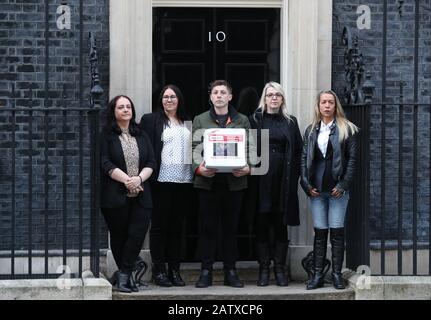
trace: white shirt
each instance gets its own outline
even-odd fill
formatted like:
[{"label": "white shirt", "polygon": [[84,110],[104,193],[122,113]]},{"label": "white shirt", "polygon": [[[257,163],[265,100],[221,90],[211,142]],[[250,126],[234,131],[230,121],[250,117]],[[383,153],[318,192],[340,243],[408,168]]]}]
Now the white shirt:
[{"label": "white shirt", "polygon": [[324,157],[326,157],[326,153],[329,139],[329,137],[331,130],[330,128],[334,121],[333,119],[332,121],[327,124],[326,124],[322,121],[321,120],[319,134],[317,140],[318,146]]},{"label": "white shirt", "polygon": [[193,175],[191,163],[191,133],[189,129],[183,125],[176,125],[170,124],[170,128],[168,125],[163,131],[162,136],[163,146],[161,156],[161,162],[159,175],[157,181],[161,182],[184,183],[192,183]]}]

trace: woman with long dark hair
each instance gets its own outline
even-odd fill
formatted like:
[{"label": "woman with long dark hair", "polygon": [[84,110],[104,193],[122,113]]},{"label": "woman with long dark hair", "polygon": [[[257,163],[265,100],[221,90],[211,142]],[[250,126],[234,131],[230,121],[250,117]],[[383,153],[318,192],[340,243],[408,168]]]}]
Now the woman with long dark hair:
[{"label": "woman with long dark hair", "polygon": [[304,141],[301,162],[301,186],[309,197],[310,205],[314,226],[314,259],[313,263],[314,273],[313,277],[307,285],[307,290],[315,289],[324,286],[323,270],[326,254],[328,233],[330,229],[330,238],[332,253],[332,276],[333,284],[336,289],[345,289],[341,272],[344,258],[344,226],[346,211],[349,199],[349,188],[352,182],[357,160],[357,136],[358,128],[346,118],[341,104],[336,94],[330,90],[319,92],[314,107],[313,121],[307,128],[304,135]]},{"label": "woman with long dark hair", "polygon": [[101,207],[110,235],[110,244],[114,259],[119,270],[114,275],[113,283],[119,291],[128,293],[140,291],[131,276],[135,262],[141,250],[150,221],[152,205],[150,186],[148,180],[156,166],[153,151],[148,136],[138,126],[135,121],[135,108],[131,99],[123,94],[113,98],[108,105],[105,125],[100,139],[101,157]]},{"label": "woman with long dark hair", "polygon": [[[256,229],[256,250],[259,263],[259,273],[258,286],[265,286],[269,285],[270,275],[269,269],[272,259],[274,263],[274,275],[277,286],[288,286],[288,280],[285,269],[288,246],[287,225],[295,226],[299,225],[298,182],[300,170],[300,159],[302,143],[302,139],[296,118],[288,112],[284,90],[280,84],[275,82],[270,82],[265,85],[262,93],[258,108],[250,118],[251,128],[257,130],[257,151],[262,155],[265,149],[268,148],[268,172],[264,175],[251,176],[254,181],[251,185],[256,194],[252,198],[257,202],[255,207]],[[268,130],[269,136],[269,145],[262,145],[261,140],[262,130]],[[273,233],[273,240],[269,235]]]},{"label": "woman with long dark hair", "polygon": [[[155,152],[157,167],[151,180],[154,208],[150,233],[150,249],[153,265],[153,279],[156,284],[163,287],[178,286],[186,285],[180,274],[180,264],[181,242],[182,222],[189,207],[193,176],[191,164],[191,122],[189,127],[185,121],[189,120],[185,112],[183,95],[177,86],[170,84],[162,88],[158,101],[159,108],[156,112],[144,115],[141,120],[140,127],[148,133]],[[169,268],[166,269],[166,262]]]}]

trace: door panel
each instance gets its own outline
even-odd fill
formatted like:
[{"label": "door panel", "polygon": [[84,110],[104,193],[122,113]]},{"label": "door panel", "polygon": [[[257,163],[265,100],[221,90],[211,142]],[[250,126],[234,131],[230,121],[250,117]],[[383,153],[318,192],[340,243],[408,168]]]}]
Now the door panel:
[{"label": "door panel", "polygon": [[[257,108],[257,103],[244,107],[238,105],[240,96],[246,94],[252,88],[260,95],[265,83],[269,81],[279,81],[280,34],[279,30],[280,22],[280,9],[255,9],[244,8],[240,9],[217,9],[215,16],[215,29],[226,33],[226,40],[220,45],[215,46],[216,55],[215,60],[216,69],[215,74],[215,78],[227,79],[231,84],[233,88],[233,95],[232,104],[248,115]],[[267,72],[277,67],[277,72],[270,74]],[[247,64],[251,69],[247,71]],[[244,73],[242,77],[240,70]]]},{"label": "door panel", "polygon": [[[214,79],[225,79],[230,82],[233,88],[232,105],[247,116],[256,109],[264,84],[270,80],[279,82],[280,74],[280,9],[226,9],[210,8],[206,9],[196,8],[153,8],[153,110],[157,108],[157,99],[163,86],[169,83],[177,85],[183,91],[187,112],[192,118],[196,115],[208,110],[208,86]],[[197,261],[197,237],[198,229],[197,200],[195,196],[192,210],[186,214],[186,220],[183,225],[184,234],[182,258],[186,261]],[[254,235],[252,221],[244,209],[241,215],[238,239],[240,260],[255,260],[254,251]]]},{"label": "door panel", "polygon": [[261,53],[266,54],[269,46],[267,45],[268,39],[266,36],[268,31],[268,20],[237,20],[231,19],[229,20],[225,20],[224,27],[228,36],[225,43],[225,51],[227,54],[234,53],[246,54]]},{"label": "door panel", "polygon": [[162,30],[164,30],[162,38],[162,53],[178,53],[183,52],[192,53],[190,52],[204,53],[205,49],[205,36],[204,34],[206,29],[205,20],[201,19],[162,19]]},{"label": "door panel", "polygon": [[249,86],[263,88],[266,82],[267,74],[267,65],[263,63],[225,63],[225,74],[228,79],[234,84],[233,86],[234,92],[241,92],[242,89]]},{"label": "door panel", "polygon": [[[205,83],[207,76],[205,63],[161,63],[162,83],[169,84],[167,83],[172,83],[178,86],[184,94],[185,104],[187,107],[188,114],[199,114],[202,106],[205,102],[207,92],[206,88],[199,86],[190,86],[189,83]],[[189,99],[194,99],[194,103],[190,103]]]}]

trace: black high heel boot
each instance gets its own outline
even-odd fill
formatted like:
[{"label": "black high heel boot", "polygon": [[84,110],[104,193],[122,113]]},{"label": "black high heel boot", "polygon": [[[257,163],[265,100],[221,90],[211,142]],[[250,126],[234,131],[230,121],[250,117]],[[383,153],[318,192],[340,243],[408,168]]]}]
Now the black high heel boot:
[{"label": "black high heel boot", "polygon": [[324,275],[323,270],[326,257],[328,231],[328,229],[319,229],[315,228],[314,245],[313,251],[314,255],[313,265],[314,273],[313,277],[306,287],[307,290],[311,290],[319,288],[324,286]]},{"label": "black high heel boot", "polygon": [[198,280],[195,285],[196,288],[205,288],[209,286],[212,286],[212,270],[208,269],[202,269]]},{"label": "black high heel boot", "polygon": [[117,285],[116,287],[118,291],[126,293],[130,293],[132,292],[128,285],[130,274],[125,272],[119,271],[118,270],[117,277]]},{"label": "black high heel boot", "polygon": [[241,288],[245,286],[244,285],[239,279],[236,269],[231,269],[229,270],[225,270],[224,273],[224,285],[233,287],[237,288]]},{"label": "black high heel boot", "polygon": [[258,243],[256,246],[257,255],[259,264],[259,278],[257,282],[257,286],[269,286],[270,274],[269,265],[270,267],[269,247],[268,243],[264,242],[266,243]]},{"label": "black high heel boot", "polygon": [[345,289],[344,281],[341,273],[344,257],[344,228],[330,228],[330,239],[332,250],[332,277],[333,285],[335,289]]},{"label": "black high heel boot", "polygon": [[285,266],[286,264],[287,253],[288,247],[288,243],[278,242],[277,241],[275,245],[274,258],[274,273],[277,286],[288,286],[288,280],[286,276]]}]

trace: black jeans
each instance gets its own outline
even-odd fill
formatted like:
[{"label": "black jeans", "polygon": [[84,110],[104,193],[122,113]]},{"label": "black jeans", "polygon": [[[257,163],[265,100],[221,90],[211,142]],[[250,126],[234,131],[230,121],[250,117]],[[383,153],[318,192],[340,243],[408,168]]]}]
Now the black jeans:
[{"label": "black jeans", "polygon": [[106,222],[110,235],[110,245],[116,263],[119,269],[124,272],[131,273],[134,267],[135,262],[141,250],[149,224],[151,216],[151,209],[141,207],[137,198],[128,198],[127,203],[124,207],[114,208],[102,208],[102,212]]},{"label": "black jeans", "polygon": [[192,187],[192,183],[167,183],[155,182],[152,186],[152,191],[154,202],[154,206],[151,223],[150,236],[150,248],[152,260],[156,268],[164,268],[164,264],[168,261],[169,267],[179,271],[181,247],[181,237],[184,218],[190,206]]},{"label": "black jeans", "polygon": [[200,232],[199,239],[200,253],[202,264],[202,269],[211,269],[215,259],[215,255],[217,247],[217,240],[219,221],[221,218],[222,240],[222,251],[224,267],[226,270],[235,268],[235,263],[237,259],[237,232],[243,194],[243,191],[230,191],[225,188],[219,188],[210,191],[204,190],[199,190],[199,220]]}]

